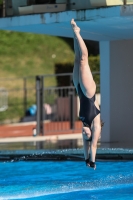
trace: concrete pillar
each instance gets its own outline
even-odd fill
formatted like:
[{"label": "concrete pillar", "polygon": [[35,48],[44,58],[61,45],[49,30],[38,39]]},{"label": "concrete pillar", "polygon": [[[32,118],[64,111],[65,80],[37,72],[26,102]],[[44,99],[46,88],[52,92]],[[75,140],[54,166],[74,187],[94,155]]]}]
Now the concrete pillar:
[{"label": "concrete pillar", "polygon": [[100,42],[100,82],[101,100],[101,118],[105,124],[104,125],[104,129],[103,127],[101,141],[104,142],[109,142],[110,140],[110,43],[108,42]]},{"label": "concrete pillar", "polygon": [[100,42],[100,53],[101,87],[101,117],[105,123],[102,133],[102,137],[101,142],[106,142],[119,143],[123,144],[126,143],[133,143],[133,40],[122,40],[122,41]]}]

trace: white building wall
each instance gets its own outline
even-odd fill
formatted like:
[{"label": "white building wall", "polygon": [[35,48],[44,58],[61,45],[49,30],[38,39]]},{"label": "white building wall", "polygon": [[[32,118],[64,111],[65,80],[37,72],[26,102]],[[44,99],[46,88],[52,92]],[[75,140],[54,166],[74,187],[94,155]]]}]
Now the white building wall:
[{"label": "white building wall", "polygon": [[100,43],[101,75],[101,113],[102,119],[106,122],[102,132],[102,142],[115,142],[122,143],[133,142],[133,52],[133,40],[121,40],[123,41],[102,42]]},{"label": "white building wall", "polygon": [[107,42],[100,42],[100,82],[101,100],[101,118],[105,124],[104,125],[102,132],[101,142],[109,142],[110,140],[110,44],[107,40]]},{"label": "white building wall", "polygon": [[110,73],[111,79],[111,125],[111,141],[132,142],[133,142],[133,40],[125,40],[121,41],[115,41],[110,43],[111,55],[110,53],[111,65],[111,75]]}]

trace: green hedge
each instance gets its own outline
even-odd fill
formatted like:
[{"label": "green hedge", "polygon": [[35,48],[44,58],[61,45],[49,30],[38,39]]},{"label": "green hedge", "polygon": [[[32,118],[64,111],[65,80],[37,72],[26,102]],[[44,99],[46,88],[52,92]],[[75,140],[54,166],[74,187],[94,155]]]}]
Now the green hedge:
[{"label": "green hedge", "polygon": [[[73,69],[73,63],[59,63],[55,64],[55,74],[59,74],[64,73],[62,74],[67,73],[72,73]],[[57,86],[60,86],[58,87],[63,86],[70,86],[71,82],[70,76],[58,76],[56,77],[57,81]]]},{"label": "green hedge", "polygon": [[[73,65],[75,64],[71,63],[56,63],[55,66],[55,74],[66,73],[72,73],[73,71]],[[89,64],[92,72],[99,72],[100,70],[100,61],[99,56],[90,56],[89,59]],[[57,86],[69,86],[71,83],[70,77],[68,76],[63,77],[59,76],[57,76]],[[99,85],[100,83],[100,75],[98,74],[94,74],[93,76],[96,83],[97,84]]]}]

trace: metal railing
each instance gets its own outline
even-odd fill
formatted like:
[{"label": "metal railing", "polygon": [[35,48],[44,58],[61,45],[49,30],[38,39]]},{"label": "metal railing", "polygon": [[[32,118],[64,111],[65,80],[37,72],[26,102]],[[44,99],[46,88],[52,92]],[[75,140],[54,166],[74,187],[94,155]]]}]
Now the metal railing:
[{"label": "metal railing", "polygon": [[[29,106],[33,104],[36,104],[36,98],[35,93],[36,95],[35,81],[35,77],[31,76],[33,77],[14,78],[0,78],[0,87],[5,89],[7,91],[8,95],[8,102],[6,102],[8,109],[0,113],[0,124],[18,122],[20,122],[22,117],[24,117]],[[0,108],[1,109],[3,105],[1,103]],[[0,98],[0,100],[1,102],[2,100]],[[0,97],[1,98],[1,95]]]},{"label": "metal railing", "polygon": [[[69,76],[70,81],[70,85],[68,86],[54,87],[45,88],[43,82],[44,84],[44,79],[45,79],[49,76],[37,76],[36,79],[36,91],[37,97],[36,95],[37,103],[37,135],[41,133],[43,135],[48,132],[65,131],[63,132],[67,131],[77,129],[77,126],[75,125],[75,121],[77,121],[78,111],[78,100],[76,92],[74,86],[73,87],[71,83],[72,77],[71,79],[72,75],[73,74],[70,73],[64,75],[66,76]],[[43,124],[44,119],[49,121],[49,123],[45,124]],[[56,75],[53,76],[63,76],[64,74],[60,74]]]},{"label": "metal railing", "polygon": [[[2,88],[5,88],[8,93],[8,106],[7,104],[8,109],[0,113],[0,124],[7,123],[19,122],[36,121],[37,119],[37,134],[41,134],[53,132],[62,131],[66,132],[70,130],[78,130],[82,127],[78,123],[79,101],[77,96],[76,91],[72,83],[72,73],[68,73],[64,74],[43,75],[34,77],[29,77],[10,79],[0,79],[0,84]],[[57,77],[61,77],[69,79],[69,81],[66,81],[70,84],[63,86],[55,86],[47,87],[46,83],[51,81],[53,78],[57,80]],[[32,105],[36,105],[34,112],[30,112],[30,107],[32,110]],[[99,72],[93,72],[93,75],[99,76]],[[96,86],[99,92],[99,85]],[[43,123],[43,126],[39,125]],[[40,129],[44,128],[44,130]]]}]

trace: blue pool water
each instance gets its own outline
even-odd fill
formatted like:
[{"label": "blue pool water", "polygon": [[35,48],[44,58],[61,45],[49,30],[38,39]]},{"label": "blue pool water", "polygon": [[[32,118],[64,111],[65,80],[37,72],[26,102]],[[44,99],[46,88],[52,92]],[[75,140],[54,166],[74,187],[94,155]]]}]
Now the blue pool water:
[{"label": "blue pool water", "polygon": [[133,199],[133,161],[119,162],[120,161],[112,162],[105,161],[103,162],[97,162],[97,169],[95,170],[86,167],[83,161],[78,162],[70,161],[54,161],[42,162],[40,161],[36,162],[27,162],[0,162],[0,200],[20,199],[39,200],[90,200],[129,200]]}]

